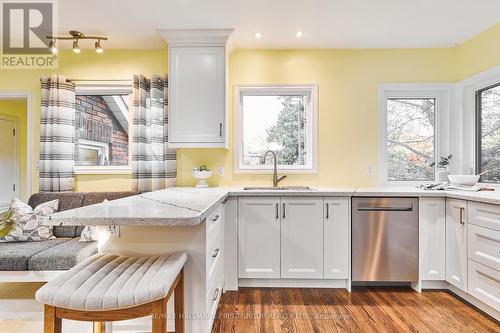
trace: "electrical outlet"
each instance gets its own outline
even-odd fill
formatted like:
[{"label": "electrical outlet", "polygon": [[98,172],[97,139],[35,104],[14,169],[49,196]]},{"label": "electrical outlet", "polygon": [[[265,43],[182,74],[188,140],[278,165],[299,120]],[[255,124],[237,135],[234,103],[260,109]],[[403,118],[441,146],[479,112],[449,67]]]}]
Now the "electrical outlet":
[{"label": "electrical outlet", "polygon": [[218,167],[217,170],[217,175],[222,177],[224,174],[224,167]]},{"label": "electrical outlet", "polygon": [[371,177],[374,175],[374,167],[370,165],[369,167],[368,165],[368,176]]},{"label": "electrical outlet", "polygon": [[107,226],[107,230],[110,236],[110,238],[119,238],[120,236],[120,227],[115,225],[111,226]]}]

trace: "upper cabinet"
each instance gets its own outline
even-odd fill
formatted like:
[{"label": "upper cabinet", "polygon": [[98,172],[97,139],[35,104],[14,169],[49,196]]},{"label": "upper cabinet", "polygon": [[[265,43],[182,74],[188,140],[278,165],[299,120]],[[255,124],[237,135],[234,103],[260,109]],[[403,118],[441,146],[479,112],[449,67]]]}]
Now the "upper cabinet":
[{"label": "upper cabinet", "polygon": [[227,74],[227,41],[233,29],[217,29],[215,30],[165,30],[161,31],[169,46],[169,106],[168,110],[169,132],[169,147],[174,148],[227,148],[226,96]]}]

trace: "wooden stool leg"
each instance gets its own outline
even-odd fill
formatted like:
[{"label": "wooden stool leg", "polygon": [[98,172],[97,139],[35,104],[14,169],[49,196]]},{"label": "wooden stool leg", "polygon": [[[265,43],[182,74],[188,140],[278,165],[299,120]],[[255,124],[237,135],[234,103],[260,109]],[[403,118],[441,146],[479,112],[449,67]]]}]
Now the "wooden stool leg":
[{"label": "wooden stool leg", "polygon": [[106,331],[105,326],[105,322],[94,322],[93,325],[93,333],[105,333]]},{"label": "wooden stool leg", "polygon": [[61,333],[62,331],[62,319],[56,317],[56,308],[52,306],[46,305],[44,307],[44,333]]},{"label": "wooden stool leg", "polygon": [[184,269],[182,269],[180,273],[180,278],[175,288],[174,293],[174,304],[175,326],[175,333],[184,333]]},{"label": "wooden stool leg", "polygon": [[167,333],[167,303],[166,299],[162,299],[152,303],[152,333]]}]

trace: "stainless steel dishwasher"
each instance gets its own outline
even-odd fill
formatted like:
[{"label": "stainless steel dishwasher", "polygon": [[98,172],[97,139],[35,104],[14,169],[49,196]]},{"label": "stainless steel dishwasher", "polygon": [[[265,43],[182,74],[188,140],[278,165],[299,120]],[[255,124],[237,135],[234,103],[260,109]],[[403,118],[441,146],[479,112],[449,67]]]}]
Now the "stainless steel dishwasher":
[{"label": "stainless steel dishwasher", "polygon": [[416,282],[418,278],[418,198],[382,198],[352,198],[352,281],[375,282]]}]

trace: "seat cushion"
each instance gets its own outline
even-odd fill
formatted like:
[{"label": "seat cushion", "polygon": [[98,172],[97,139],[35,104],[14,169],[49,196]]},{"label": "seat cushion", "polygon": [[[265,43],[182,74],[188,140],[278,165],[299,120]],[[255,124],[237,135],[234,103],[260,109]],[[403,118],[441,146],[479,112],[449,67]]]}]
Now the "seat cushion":
[{"label": "seat cushion", "polygon": [[97,242],[79,242],[79,238],[75,238],[68,241],[45,250],[34,255],[28,260],[28,269],[31,271],[43,271],[66,270],[70,269],[98,252],[97,246]]},{"label": "seat cushion", "polygon": [[[59,207],[58,211],[63,211],[80,207],[82,206],[84,198],[84,193],[66,192],[44,192],[33,194],[30,198],[28,204],[33,208],[37,206],[42,203],[53,200],[59,199]],[[77,226],[57,226],[53,228],[53,233],[55,237],[61,237],[72,238],[76,237]]]},{"label": "seat cushion", "polygon": [[31,257],[43,251],[63,243],[68,242],[71,238],[58,238],[50,240],[38,242],[28,242],[0,243],[0,271],[23,271],[28,270],[28,262]]},{"label": "seat cushion", "polygon": [[92,311],[124,309],[140,305],[164,298],[167,294],[184,265],[187,259],[187,254],[180,252],[176,252],[169,255],[150,257],[128,257],[109,254],[98,254],[90,258],[52,280],[37,291],[35,297],[39,302],[53,306],[70,309]]}]

